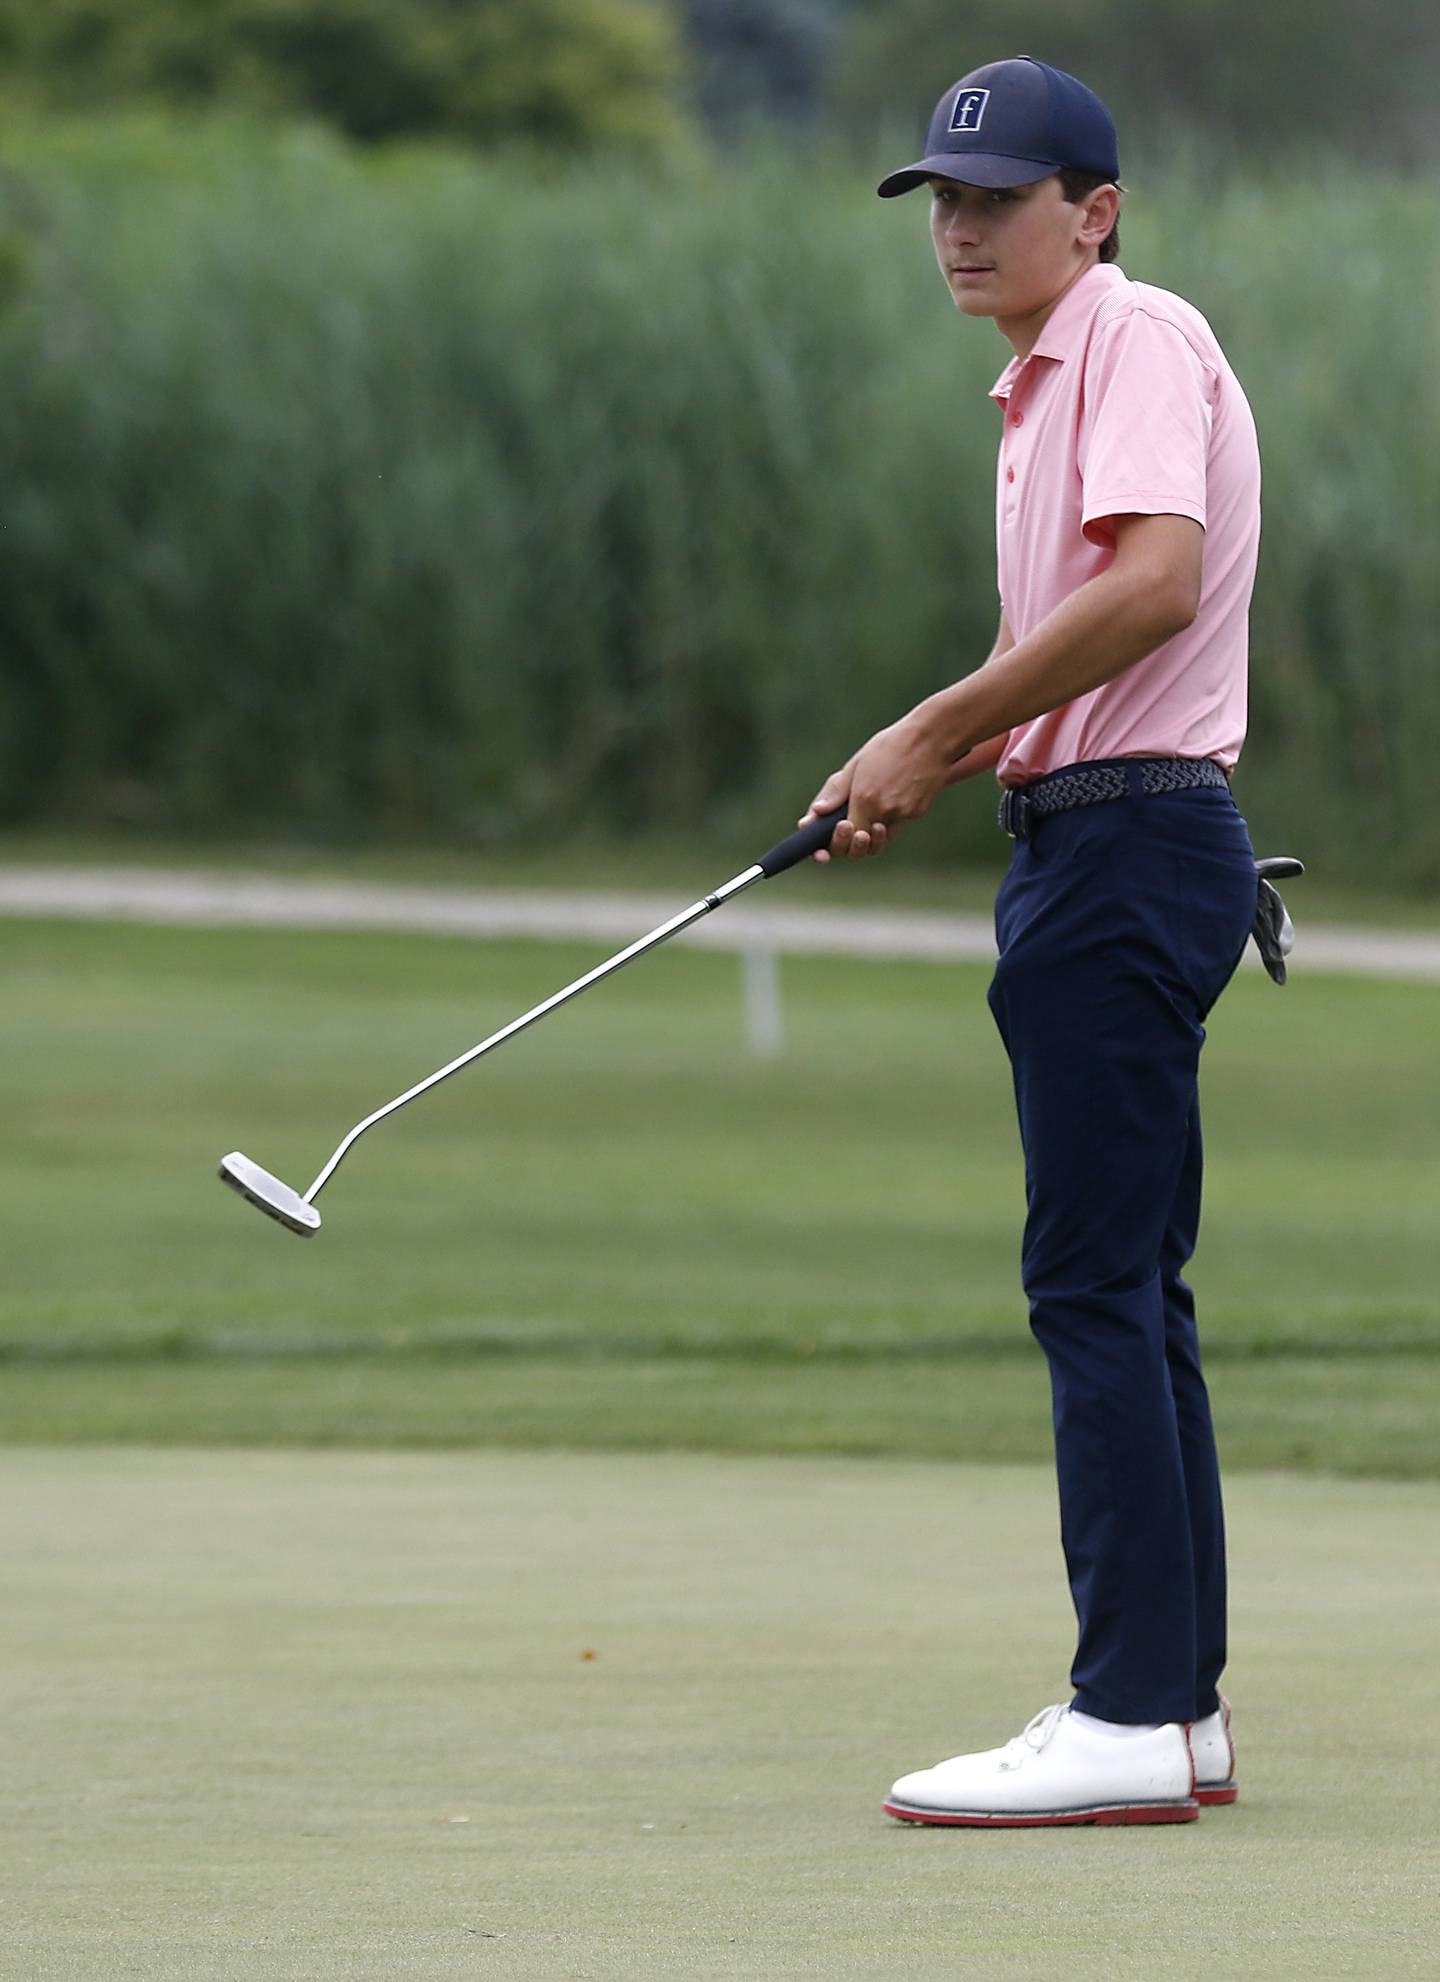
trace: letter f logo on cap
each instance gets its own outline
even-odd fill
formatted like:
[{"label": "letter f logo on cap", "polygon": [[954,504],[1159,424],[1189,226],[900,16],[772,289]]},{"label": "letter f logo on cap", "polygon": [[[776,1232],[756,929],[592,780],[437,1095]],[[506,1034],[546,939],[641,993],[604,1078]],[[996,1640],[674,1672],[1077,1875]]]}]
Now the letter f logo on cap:
[{"label": "letter f logo on cap", "polygon": [[951,133],[959,132],[964,133],[979,131],[982,123],[985,107],[991,92],[987,89],[969,89],[961,92],[957,97],[948,128]]}]

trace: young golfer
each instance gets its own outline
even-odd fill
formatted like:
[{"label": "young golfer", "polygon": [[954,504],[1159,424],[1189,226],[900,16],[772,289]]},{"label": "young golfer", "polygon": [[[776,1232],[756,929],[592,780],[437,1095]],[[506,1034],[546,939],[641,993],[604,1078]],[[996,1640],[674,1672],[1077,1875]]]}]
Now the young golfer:
[{"label": "young golfer", "polygon": [[1246,730],[1247,622],[1260,534],[1258,445],[1249,404],[1206,319],[1184,299],[1121,273],[1117,136],[1106,106],[1076,79],[1025,55],[975,69],[941,96],[921,159],[881,182],[883,198],[929,186],[933,249],[957,309],[994,320],[1015,354],[990,392],[1002,417],[996,489],[1000,631],[990,659],[871,738],[818,792],[805,819],[847,804],[831,855],[853,861],[876,855],[950,783],[994,768],[1002,787],[1001,822],[1016,843],[995,907],[999,957],[988,999],[1012,1066],[1027,1181],[1022,1278],[1051,1377],[1063,1548],[1079,1627],[1070,1701],[1045,1707],[1007,1744],[900,1777],[883,1806],[905,1820],[956,1825],[1180,1822],[1236,1795],[1228,1707],[1216,1690],[1227,1652],[1222,1495],[1191,1292],[1180,1275],[1196,1244],[1203,1165],[1196,1078],[1206,1016],[1237,966],[1257,912],[1257,874],[1247,828],[1228,787]]}]

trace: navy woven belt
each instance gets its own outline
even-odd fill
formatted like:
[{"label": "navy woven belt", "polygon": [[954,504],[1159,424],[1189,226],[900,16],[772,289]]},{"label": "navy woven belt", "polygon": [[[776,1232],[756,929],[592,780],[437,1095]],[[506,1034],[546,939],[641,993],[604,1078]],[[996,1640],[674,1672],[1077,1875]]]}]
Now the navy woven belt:
[{"label": "navy woven belt", "polygon": [[1028,785],[1007,789],[1000,802],[997,822],[1013,838],[1028,839],[1035,819],[1077,807],[1138,795],[1152,795],[1205,786],[1228,786],[1228,776],[1215,760],[1162,757],[1084,764],[1050,773]]}]

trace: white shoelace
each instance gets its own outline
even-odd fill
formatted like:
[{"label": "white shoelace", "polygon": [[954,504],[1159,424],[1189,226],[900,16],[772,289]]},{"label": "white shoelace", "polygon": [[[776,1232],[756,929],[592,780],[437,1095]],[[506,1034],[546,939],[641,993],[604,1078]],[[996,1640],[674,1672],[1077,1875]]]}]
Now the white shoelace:
[{"label": "white shoelace", "polygon": [[1005,1746],[1006,1755],[1010,1758],[1006,1765],[1012,1767],[1025,1758],[1022,1751],[1040,1752],[1052,1736],[1060,1719],[1067,1712],[1066,1703],[1057,1703],[1040,1710],[1026,1725],[1021,1734],[1011,1739]]}]

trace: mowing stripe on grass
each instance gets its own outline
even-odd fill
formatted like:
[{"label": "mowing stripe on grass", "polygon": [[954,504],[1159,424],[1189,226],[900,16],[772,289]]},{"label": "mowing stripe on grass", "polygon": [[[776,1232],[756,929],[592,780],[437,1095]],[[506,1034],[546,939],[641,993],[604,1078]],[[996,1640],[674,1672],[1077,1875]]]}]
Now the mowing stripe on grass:
[{"label": "mowing stripe on grass", "polygon": [[[675,1334],[604,1334],[516,1323],[513,1327],[480,1327],[463,1330],[392,1329],[386,1332],[193,1331],[174,1329],[116,1337],[82,1335],[0,1338],[0,1365],[69,1366],[181,1362],[206,1364],[343,1360],[364,1356],[385,1361],[469,1361],[519,1357],[536,1363],[548,1358],[608,1362],[735,1362],[749,1365],[1031,1362],[1037,1349],[1025,1331],[927,1336],[874,1329],[860,1335],[773,1336],[694,1329]],[[1220,1336],[1204,1350],[1206,1366],[1220,1362],[1369,1360],[1440,1357],[1440,1336],[1418,1310],[1414,1327],[1316,1340],[1235,1333]]]},{"label": "mowing stripe on grass", "polygon": [[[1053,1464],[1050,1393],[1043,1357],[1036,1349],[1028,1360],[746,1363],[734,1358],[388,1358],[374,1355],[280,1360],[10,1365],[0,1388],[0,1443],[210,1443],[215,1445],[565,1448],[872,1455]],[[1440,1470],[1440,1358],[1224,1360],[1209,1369],[1218,1440],[1226,1471],[1277,1466],[1355,1476],[1434,1479]]]}]

